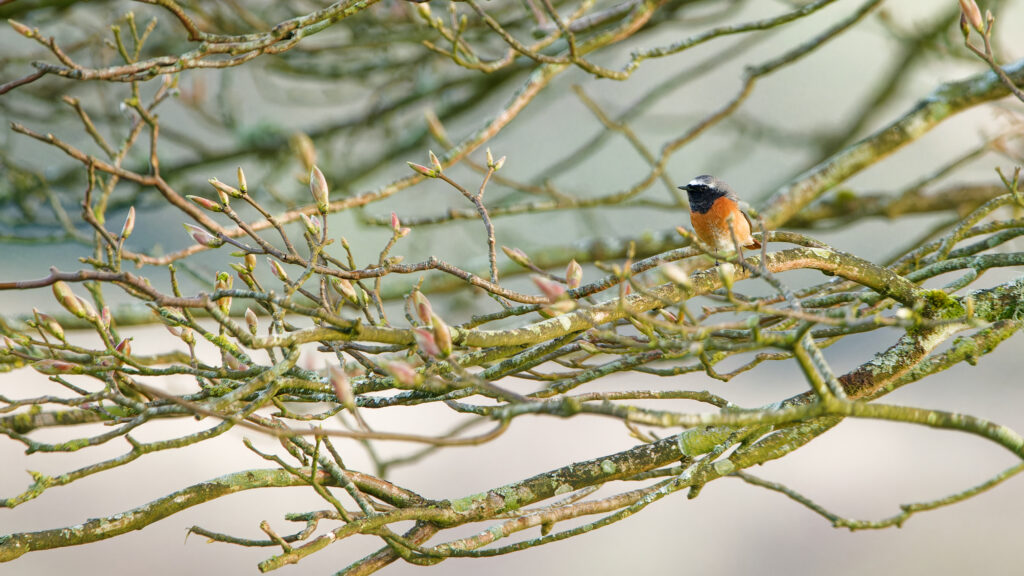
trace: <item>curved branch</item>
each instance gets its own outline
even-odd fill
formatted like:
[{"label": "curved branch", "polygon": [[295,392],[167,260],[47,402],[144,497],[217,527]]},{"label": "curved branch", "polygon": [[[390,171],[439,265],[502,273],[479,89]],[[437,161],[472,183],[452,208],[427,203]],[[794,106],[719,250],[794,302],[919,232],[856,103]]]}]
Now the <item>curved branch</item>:
[{"label": "curved branch", "polygon": [[[855,143],[793,179],[774,193],[762,212],[769,228],[777,228],[784,225],[806,206],[825,192],[865,168],[876,163],[905,145],[919,138],[950,116],[982,103],[1009,96],[1009,90],[994,72],[988,71],[963,80],[944,83],[923,99],[911,110],[886,127]],[[1016,85],[1024,85],[1024,58],[1004,68],[1005,73]]]}]

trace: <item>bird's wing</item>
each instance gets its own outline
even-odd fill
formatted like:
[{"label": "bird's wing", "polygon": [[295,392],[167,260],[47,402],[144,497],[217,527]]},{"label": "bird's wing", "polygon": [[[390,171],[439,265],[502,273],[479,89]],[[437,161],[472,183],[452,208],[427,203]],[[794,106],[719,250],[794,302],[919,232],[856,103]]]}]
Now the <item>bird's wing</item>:
[{"label": "bird's wing", "polygon": [[[751,219],[747,212],[741,208],[740,212],[743,216],[747,222],[752,234],[755,230],[755,229]],[[747,246],[749,247],[757,249],[761,247],[760,242],[753,238],[751,233],[751,239],[754,244]]]}]

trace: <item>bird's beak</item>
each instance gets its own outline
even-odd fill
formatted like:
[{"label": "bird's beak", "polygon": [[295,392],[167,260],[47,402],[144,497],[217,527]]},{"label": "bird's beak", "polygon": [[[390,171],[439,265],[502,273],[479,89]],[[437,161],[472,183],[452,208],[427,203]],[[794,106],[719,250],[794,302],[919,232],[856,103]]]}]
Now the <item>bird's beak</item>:
[{"label": "bird's beak", "polygon": [[678,186],[678,189],[682,190],[689,191],[688,185],[681,185],[683,186]]}]

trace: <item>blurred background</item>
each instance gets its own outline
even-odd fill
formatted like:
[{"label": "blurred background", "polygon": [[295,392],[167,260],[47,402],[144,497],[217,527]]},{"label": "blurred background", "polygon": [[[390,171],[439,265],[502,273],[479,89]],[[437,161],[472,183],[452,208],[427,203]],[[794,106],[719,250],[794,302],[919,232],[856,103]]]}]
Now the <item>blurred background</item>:
[{"label": "blurred background", "polygon": [[[281,209],[309,204],[303,156],[311,146],[332,187],[332,199],[379,190],[409,175],[407,160],[426,165],[428,148],[440,154],[447,148],[429,134],[429,115],[437,115],[452,143],[465,140],[503,110],[537,65],[523,59],[491,75],[460,68],[420,46],[437,35],[421,24],[414,5],[389,0],[282,55],[261,57],[239,68],[183,72],[173,97],[160,107],[162,173],[181,194],[209,194],[208,177],[232,183],[236,166],[243,166],[255,195]],[[534,252],[568,244],[663,235],[689,220],[670,187],[709,172],[726,180],[755,207],[783,184],[849,143],[893,121],[944,82],[962,79],[986,68],[961,45],[958,2],[891,1],[808,56],[760,80],[738,111],[669,157],[665,177],[626,205],[496,216],[497,243]],[[678,492],[626,520],[577,538],[491,560],[449,560],[428,569],[395,562],[385,573],[660,573],[671,569],[713,574],[1016,573],[1017,518],[1024,514],[1024,483],[1018,478],[972,500],[912,517],[902,528],[850,533],[778,494],[730,478],[714,482],[691,501]],[[767,31],[723,37],[670,57],[644,61],[627,82],[600,79],[574,68],[561,74],[486,146],[508,161],[487,192],[488,207],[514,206],[564,193],[586,199],[629,190],[648,175],[650,164],[628,138],[603,126],[594,110],[622,122],[655,154],[738,94],[746,67],[761,64],[807,41],[854,12],[864,3],[841,0],[805,18]],[[849,518],[878,519],[898,513],[900,504],[933,499],[974,485],[1016,462],[1012,455],[975,437],[907,425],[849,420],[783,460],[749,472],[796,489],[832,511]],[[263,519],[286,531],[283,514],[324,507],[308,487],[236,494],[170,517],[140,532],[79,548],[30,553],[0,568],[0,574],[249,573],[277,550],[210,544],[185,532],[191,525],[256,539]],[[62,226],[59,206],[76,222],[86,178],[80,164],[6,128],[0,132],[0,280],[43,278],[51,266],[73,271],[92,250],[75,238],[89,229]],[[637,444],[620,422],[609,419],[536,417],[484,446],[448,449],[409,466],[394,466],[387,478],[431,498],[455,498]],[[165,451],[57,489],[14,509],[0,510],[0,533],[54,528],[125,510],[196,482],[267,463],[242,447],[240,430],[187,449]],[[858,193],[898,193],[955,162],[936,186],[995,180],[994,168],[1014,165],[999,149],[974,153],[1000,135],[1020,130],[1021,102],[1008,99],[957,114],[919,140],[841,185]],[[373,261],[390,234],[386,221],[394,210],[414,232],[394,251],[410,263],[434,255],[476,272],[487,268],[479,221],[430,222],[451,210],[473,209],[462,196],[442,183],[429,180],[361,208],[330,215],[331,230],[348,238],[360,261]],[[888,402],[967,413],[1024,431],[1021,338],[1019,334],[974,366],[961,365],[891,394]],[[72,94],[90,109],[113,142],[133,121],[118,103],[131,96],[127,83],[77,83],[50,78],[0,96],[0,116],[96,152],[71,107],[52,107],[53,99]],[[0,15],[38,26],[94,66],[110,65],[116,53],[92,41],[129,9],[140,23],[159,17],[150,47],[156,55],[189,49],[167,12],[141,4],[103,1],[56,9],[16,2],[0,5]],[[793,9],[799,2],[673,2],[662,22],[593,58],[599,64],[619,70],[633,51],[669,44],[713,27],[769,18]],[[724,384],[699,373],[670,378],[631,376],[593,383],[593,387],[709,390],[743,406],[756,406],[801,392],[807,385],[794,362],[767,363]],[[950,217],[927,214],[807,231],[816,238],[875,262],[886,262]],[[139,211],[132,249],[169,254],[194,243],[179,227],[188,217],[164,204],[154,190],[121,185],[111,199],[108,228],[117,230],[129,206]],[[125,451],[122,441],[67,454],[25,454],[19,443],[0,441],[0,497],[21,493],[31,481],[24,468],[54,475]],[[271,22],[318,8],[319,3],[216,3],[205,7],[204,17],[251,31],[257,12]],[[995,52],[1006,64],[1024,57],[1024,1],[980,3],[996,14]],[[379,539],[357,536],[280,571],[284,574],[329,574],[379,547]],[[446,430],[447,409],[424,406],[367,413],[375,428],[429,433]],[[824,352],[838,374],[862,364],[900,336],[894,331],[845,338]],[[28,74],[28,60],[48,59],[41,47],[7,29],[0,31],[0,83]],[[21,319],[33,307],[57,310],[50,289],[0,293],[0,316]],[[55,388],[43,376],[25,369],[0,374],[0,395],[37,396]],[[183,274],[185,292],[206,289],[227,258],[213,251],[191,259]],[[463,294],[440,300],[453,323],[494,306],[487,298]],[[162,326],[133,328],[135,353],[156,353],[171,341]],[[338,441],[350,469],[371,471],[374,464],[359,443]],[[169,437],[198,422],[148,425],[140,440]],[[447,172],[470,190],[479,186],[481,175],[462,162]],[[976,286],[993,285],[1020,276],[1020,270],[992,270]],[[382,458],[410,454],[415,445],[377,443]],[[794,287],[819,281],[822,276],[805,272],[785,277]],[[145,146],[127,156],[126,165],[145,172]],[[487,10],[524,10],[519,3],[489,2]],[[167,274],[152,266],[145,270],[159,286]],[[432,1],[431,12],[447,18],[448,4]],[[131,299],[107,291],[116,311]],[[499,57],[504,49],[480,41],[487,56]],[[156,92],[159,80],[140,85],[144,97]],[[320,369],[322,360],[312,354],[302,362]],[[252,437],[270,451],[277,443]],[[482,163],[482,147],[469,158]]]}]

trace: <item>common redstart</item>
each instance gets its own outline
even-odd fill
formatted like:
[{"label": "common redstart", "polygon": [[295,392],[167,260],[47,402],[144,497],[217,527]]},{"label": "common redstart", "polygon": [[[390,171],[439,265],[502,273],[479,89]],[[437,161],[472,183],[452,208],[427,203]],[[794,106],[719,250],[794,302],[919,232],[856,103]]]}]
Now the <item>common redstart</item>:
[{"label": "common redstart", "polygon": [[[751,220],[738,204],[739,199],[735,192],[725,183],[710,175],[700,175],[679,189],[687,191],[690,207],[691,223],[698,238],[717,252],[724,253],[735,252],[737,243],[742,247],[757,249],[761,247],[760,243],[751,236]],[[730,222],[732,229],[730,234]]]}]

